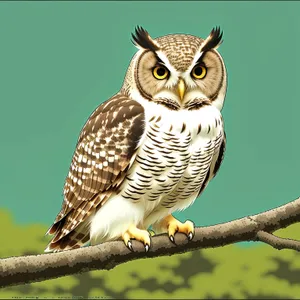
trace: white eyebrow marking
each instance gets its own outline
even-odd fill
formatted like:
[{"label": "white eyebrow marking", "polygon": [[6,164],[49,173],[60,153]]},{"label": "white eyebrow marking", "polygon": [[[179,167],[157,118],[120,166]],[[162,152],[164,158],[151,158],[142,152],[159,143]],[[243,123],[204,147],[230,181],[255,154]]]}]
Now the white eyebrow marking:
[{"label": "white eyebrow marking", "polygon": [[179,72],[172,66],[167,57],[161,50],[157,50],[159,51],[156,51],[157,56],[158,56],[169,70],[171,72],[178,76],[179,74]]},{"label": "white eyebrow marking", "polygon": [[159,50],[157,51],[156,52],[157,56],[161,59],[164,64],[168,69],[170,73],[170,77],[168,80],[167,84],[165,85],[167,88],[171,88],[176,84],[181,73],[174,68],[169,61],[166,55],[160,50]]},{"label": "white eyebrow marking", "polygon": [[[198,49],[198,53],[196,53],[193,60],[191,64],[187,70],[186,73],[190,73],[191,72],[193,67],[195,66],[196,62],[200,59],[204,52],[200,52]],[[198,48],[201,49],[201,48],[202,47]]]}]

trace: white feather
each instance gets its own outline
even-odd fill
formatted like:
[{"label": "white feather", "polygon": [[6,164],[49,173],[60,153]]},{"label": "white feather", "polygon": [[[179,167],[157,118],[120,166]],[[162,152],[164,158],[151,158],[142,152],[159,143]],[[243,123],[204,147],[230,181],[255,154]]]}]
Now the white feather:
[{"label": "white feather", "polygon": [[[127,229],[132,224],[142,229],[146,228],[174,211],[184,209],[193,203],[199,191],[200,187],[182,201],[178,201],[172,208],[161,207],[161,203],[169,196],[165,194],[158,195],[156,201],[149,201],[149,192],[158,190],[162,184],[153,177],[151,180],[151,190],[147,191],[142,197],[135,193],[133,197],[141,197],[137,200],[132,200],[123,197],[122,192],[117,195],[113,194],[107,202],[99,210],[92,219],[90,227],[91,239],[92,244],[97,244],[102,242],[119,238]],[[191,142],[188,148],[190,158],[198,150],[207,146],[209,142],[215,139],[218,135],[223,134],[223,130],[222,126],[214,127],[215,121],[221,117],[220,111],[216,107],[212,106],[203,107],[201,110],[189,111],[185,110],[173,111],[155,103],[144,100],[140,95],[133,93],[133,97],[145,107],[145,115],[146,121],[145,128],[145,132],[140,141],[137,154],[144,155],[144,146],[152,142],[150,141],[146,134],[150,129],[151,123],[148,121],[154,116],[156,117],[161,116],[161,121],[158,122],[159,126],[157,137],[158,140],[165,132],[168,132],[171,125],[173,126],[172,132],[179,138],[179,143],[182,143],[187,137],[189,131],[191,134]],[[135,184],[139,183],[140,176],[137,174],[152,175],[147,171],[143,170],[135,160],[135,155],[131,161],[128,176],[132,180],[125,179],[121,186],[121,192],[129,187],[128,183]],[[159,179],[168,179],[171,184],[171,181],[168,176],[173,169],[173,167],[165,169]],[[177,160],[176,164],[180,166],[182,157],[175,150],[172,154]],[[194,168],[189,165],[183,172],[187,177]],[[183,185],[179,179],[173,190]],[[197,135],[198,126],[201,122],[201,133]],[[186,130],[181,133],[184,122],[186,125]],[[207,165],[203,165],[203,168],[208,168],[209,161]],[[209,125],[211,129],[207,134]],[[159,152],[155,153],[159,158]],[[164,160],[162,164],[168,164]]]}]

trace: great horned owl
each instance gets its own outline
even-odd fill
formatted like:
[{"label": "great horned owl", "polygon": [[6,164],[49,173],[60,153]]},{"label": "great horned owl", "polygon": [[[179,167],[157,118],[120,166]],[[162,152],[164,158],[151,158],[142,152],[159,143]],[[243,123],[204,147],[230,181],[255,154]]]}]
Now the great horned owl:
[{"label": "great horned owl", "polygon": [[175,232],[183,232],[192,240],[194,233],[194,224],[190,220],[182,224],[172,216],[173,212],[188,208],[201,193],[219,169],[225,151],[225,134],[221,111],[225,98],[227,83],[226,69],[222,58],[217,49],[221,42],[222,34],[219,28],[213,29],[206,39],[184,34],[174,34],[152,39],[146,30],[138,26],[132,39],[138,50],[131,61],[122,88],[118,93],[102,104],[93,112],[81,131],[64,188],[64,199],[62,208],[48,232],[54,236],[45,251],[58,251],[77,248],[90,241],[92,245],[120,238],[132,249],[131,239],[137,239],[143,243],[147,252],[151,238],[147,229],[152,225],[155,232],[167,232],[173,242]]}]

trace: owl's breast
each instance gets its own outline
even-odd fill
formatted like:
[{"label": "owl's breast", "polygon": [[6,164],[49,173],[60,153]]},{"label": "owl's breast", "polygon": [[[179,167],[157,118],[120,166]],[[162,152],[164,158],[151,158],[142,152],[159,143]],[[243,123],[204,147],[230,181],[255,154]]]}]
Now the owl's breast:
[{"label": "owl's breast", "polygon": [[198,111],[172,111],[163,109],[159,114],[157,110],[150,114],[146,115],[146,128],[134,161],[122,186],[122,196],[133,201],[145,201],[145,213],[149,213],[159,205],[162,205],[168,208],[174,207],[182,200],[183,202],[199,191],[207,173],[215,148],[219,147],[221,138],[223,134],[223,125],[220,112],[214,107],[204,107],[202,112]]}]

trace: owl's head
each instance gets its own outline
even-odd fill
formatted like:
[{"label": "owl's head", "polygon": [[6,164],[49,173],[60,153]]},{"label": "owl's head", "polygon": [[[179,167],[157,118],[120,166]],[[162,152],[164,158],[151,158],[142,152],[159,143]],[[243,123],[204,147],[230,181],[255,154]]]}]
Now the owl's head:
[{"label": "owl's head", "polygon": [[134,34],[132,34],[133,42],[139,50],[132,59],[124,81],[123,90],[134,98],[139,97],[164,105],[172,109],[197,109],[204,105],[214,105],[221,111],[225,97],[227,84],[225,65],[222,58],[217,49],[221,43],[222,34],[219,28],[213,29],[208,37],[204,39],[195,36],[183,34],[176,34],[163,36],[155,39],[152,39],[146,30],[141,27],[137,27]]}]

